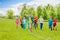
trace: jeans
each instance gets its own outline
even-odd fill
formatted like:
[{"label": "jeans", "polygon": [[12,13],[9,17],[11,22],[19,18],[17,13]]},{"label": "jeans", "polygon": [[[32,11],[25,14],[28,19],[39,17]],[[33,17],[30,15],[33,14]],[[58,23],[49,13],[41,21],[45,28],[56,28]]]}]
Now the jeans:
[{"label": "jeans", "polygon": [[42,30],[43,23],[40,23],[40,29]]},{"label": "jeans", "polygon": [[50,24],[49,27],[52,31],[52,24]]}]

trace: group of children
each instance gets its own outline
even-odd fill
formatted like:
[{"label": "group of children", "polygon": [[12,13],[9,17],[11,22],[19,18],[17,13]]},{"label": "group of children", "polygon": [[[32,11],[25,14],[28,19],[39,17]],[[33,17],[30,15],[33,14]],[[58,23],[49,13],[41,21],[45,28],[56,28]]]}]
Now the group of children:
[{"label": "group of children", "polygon": [[[28,23],[28,28],[31,32],[32,31],[32,27],[33,27],[36,29],[38,26],[38,20],[39,20],[40,26],[41,31],[43,26],[44,20],[42,16],[41,15],[39,19],[37,17],[38,16],[33,16],[30,14],[26,15],[26,16],[22,18],[21,16],[20,18],[20,22],[17,17],[16,22],[16,27],[18,28],[19,23],[23,29],[26,30],[27,25]],[[57,22],[55,17],[52,21],[52,16],[51,16],[48,21],[49,27],[49,29],[53,30],[51,29],[55,30],[56,22]],[[52,27],[53,24],[53,29]],[[33,25],[34,25],[35,26],[33,26]]]},{"label": "group of children", "polygon": [[[57,22],[57,21],[55,17],[52,21],[52,15],[48,21],[49,25],[49,27],[52,31],[52,28],[53,30],[57,30],[56,26]],[[53,24],[53,28],[52,27]]]}]

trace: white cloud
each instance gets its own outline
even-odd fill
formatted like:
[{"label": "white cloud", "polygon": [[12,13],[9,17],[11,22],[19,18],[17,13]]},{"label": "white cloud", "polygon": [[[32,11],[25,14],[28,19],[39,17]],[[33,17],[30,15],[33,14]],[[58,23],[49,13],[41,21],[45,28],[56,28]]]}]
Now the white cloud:
[{"label": "white cloud", "polygon": [[[27,6],[28,6],[36,8],[38,5],[44,6],[48,4],[52,4],[50,5],[55,6],[58,4],[60,4],[60,0],[34,0],[30,2],[25,3],[27,4]],[[11,7],[10,8],[13,9],[14,13],[14,15],[19,15],[19,11],[21,11],[22,7],[22,6],[24,3],[18,3],[10,6],[13,6]],[[5,8],[1,9],[0,7],[0,12],[2,12],[5,16],[6,14],[6,10],[9,9],[9,8]]]},{"label": "white cloud", "polygon": [[54,6],[55,6],[60,3],[60,0],[33,0],[33,2],[30,2],[38,5],[40,5],[44,6],[45,5],[50,4]]},{"label": "white cloud", "polygon": [[0,14],[4,16],[8,15],[6,13],[6,10],[9,8],[0,8]]},{"label": "white cloud", "polygon": [[[20,15],[19,12],[20,12],[22,8],[22,4],[24,3],[19,3],[17,4],[11,5],[11,7],[9,8],[0,8],[0,14],[5,15],[7,14],[7,10],[10,9],[12,9],[14,11],[14,15]],[[18,10],[18,8],[19,8],[19,9]]]},{"label": "white cloud", "polygon": [[11,9],[14,11],[14,15],[21,15],[19,14],[22,8],[22,5],[25,3],[17,3],[19,4],[11,5],[13,7]]}]

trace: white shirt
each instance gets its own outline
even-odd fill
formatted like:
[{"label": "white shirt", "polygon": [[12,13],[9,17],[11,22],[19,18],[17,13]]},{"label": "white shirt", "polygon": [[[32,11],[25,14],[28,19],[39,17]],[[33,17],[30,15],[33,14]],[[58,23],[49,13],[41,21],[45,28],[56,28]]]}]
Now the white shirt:
[{"label": "white shirt", "polygon": [[43,24],[44,19],[43,21],[43,18],[39,18],[41,24],[42,22]]}]

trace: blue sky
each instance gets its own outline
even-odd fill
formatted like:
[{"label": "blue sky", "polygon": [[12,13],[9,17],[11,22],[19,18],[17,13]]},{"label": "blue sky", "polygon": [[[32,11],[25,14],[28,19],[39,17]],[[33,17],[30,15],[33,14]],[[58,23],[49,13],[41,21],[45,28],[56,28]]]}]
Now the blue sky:
[{"label": "blue sky", "polygon": [[0,0],[0,8],[6,8],[11,7],[11,5],[19,3],[23,3],[24,1],[24,3],[32,1],[33,0]]},{"label": "blue sky", "polygon": [[[25,2],[27,4],[27,8],[29,6],[34,8],[34,9],[38,8],[36,7],[40,5],[42,6],[46,6],[47,4],[51,4],[53,6],[58,6],[56,5],[60,4],[60,0],[0,0],[0,14],[5,15],[7,15],[6,11],[9,9],[12,9],[14,11],[14,15],[20,15],[19,12],[21,11],[22,7],[22,6]],[[19,6],[20,9],[19,10],[17,9]]]}]

